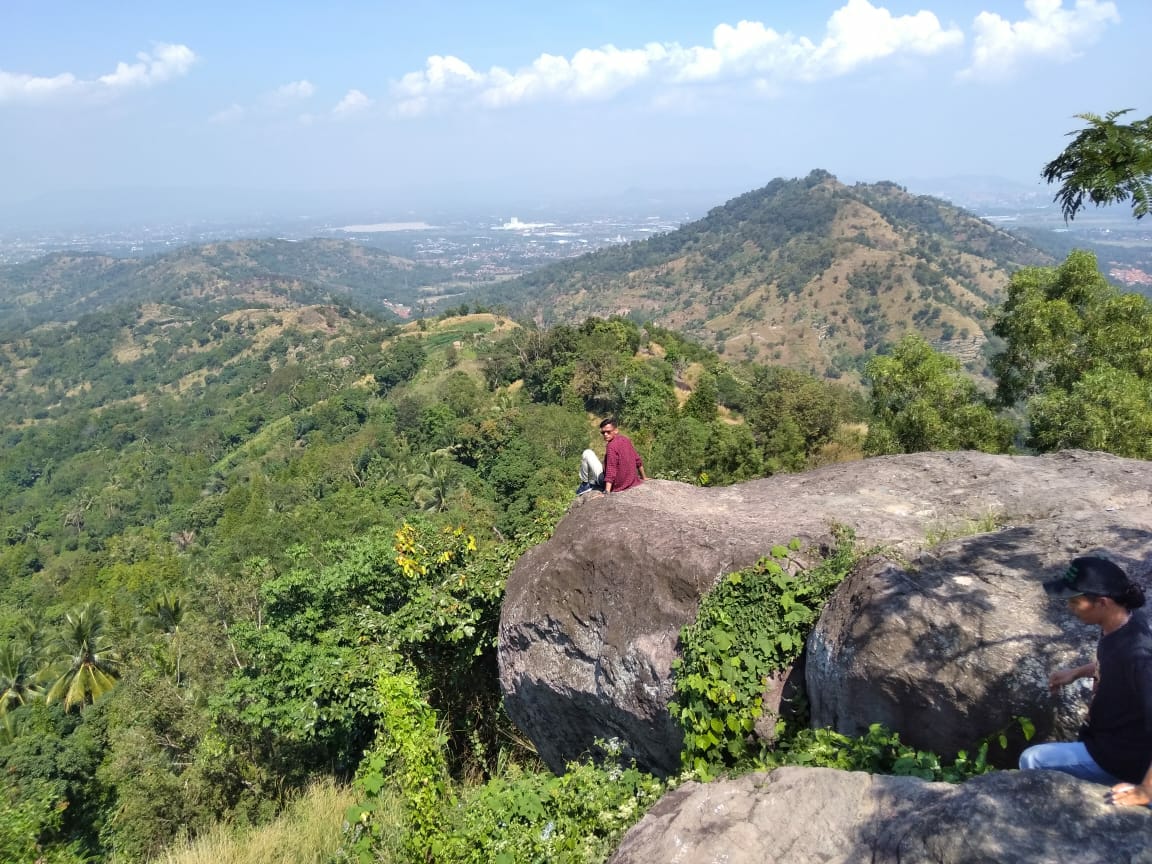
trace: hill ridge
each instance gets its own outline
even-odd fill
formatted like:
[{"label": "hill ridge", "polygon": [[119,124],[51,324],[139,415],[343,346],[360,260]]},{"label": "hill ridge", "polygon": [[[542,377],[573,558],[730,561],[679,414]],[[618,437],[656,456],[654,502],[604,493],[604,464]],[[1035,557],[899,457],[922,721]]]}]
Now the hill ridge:
[{"label": "hill ridge", "polygon": [[827,171],[817,170],[802,179],[776,179],[710,210],[704,217],[669,233],[552,265],[490,289],[485,299],[503,304],[511,314],[535,320],[540,325],[577,322],[590,315],[622,315],[681,330],[725,353],[740,352],[748,359],[779,362],[831,377],[858,372],[864,359],[914,329],[940,348],[970,364],[977,360],[986,335],[982,312],[997,299],[1012,270],[1025,265],[1050,263],[1050,258],[1031,244],[942,200],[912,194],[893,182],[845,185]]}]

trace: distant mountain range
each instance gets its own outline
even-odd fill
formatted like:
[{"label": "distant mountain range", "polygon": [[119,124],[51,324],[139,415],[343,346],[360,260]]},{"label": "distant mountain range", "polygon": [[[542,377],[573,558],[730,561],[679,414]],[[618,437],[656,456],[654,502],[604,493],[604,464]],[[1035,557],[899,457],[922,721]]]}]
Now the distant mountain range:
[{"label": "distant mountain range", "polygon": [[581,320],[590,315],[625,315],[681,330],[729,355],[773,361],[834,377],[858,370],[863,358],[914,329],[966,362],[976,360],[986,339],[983,311],[998,299],[1012,270],[1024,265],[1051,263],[1051,258],[1038,248],[942,200],[913,194],[893,183],[845,185],[825,171],[814,171],[804,179],[777,180],[713,209],[702,219],[646,241],[606,249],[547,267],[488,290],[486,298],[543,325]]},{"label": "distant mountain range", "polygon": [[413,262],[378,249],[338,240],[242,240],[187,247],[151,258],[123,259],[102,255],[61,253],[0,269],[0,326],[24,328],[46,322],[70,320],[110,307],[160,303],[191,309],[281,308],[333,303],[403,317],[420,302],[431,308],[436,294],[505,307],[509,314],[543,324],[580,321],[591,315],[623,315],[682,331],[733,358],[776,362],[830,377],[856,376],[867,357],[914,329],[964,361],[977,363],[986,338],[984,311],[999,298],[1011,271],[1022,265],[1050,263],[1051,258],[1033,245],[940,199],[912,194],[892,182],[846,185],[825,171],[814,171],[804,179],[779,179],[711,210],[704,218],[667,233],[560,262],[469,296],[447,269]]}]

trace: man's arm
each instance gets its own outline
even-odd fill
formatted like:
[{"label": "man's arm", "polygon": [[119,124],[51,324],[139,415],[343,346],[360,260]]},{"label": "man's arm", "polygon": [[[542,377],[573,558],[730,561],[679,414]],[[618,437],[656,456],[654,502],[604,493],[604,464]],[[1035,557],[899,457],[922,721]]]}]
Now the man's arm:
[{"label": "man's arm", "polygon": [[1095,661],[1078,667],[1055,670],[1049,677],[1049,691],[1054,694],[1062,687],[1082,678],[1089,677],[1095,677],[1097,673],[1097,665]]},{"label": "man's arm", "polygon": [[614,442],[609,442],[606,447],[605,456],[605,468],[604,472],[605,480],[605,492],[610,493],[617,475],[619,463],[619,454],[618,449],[612,446]]}]

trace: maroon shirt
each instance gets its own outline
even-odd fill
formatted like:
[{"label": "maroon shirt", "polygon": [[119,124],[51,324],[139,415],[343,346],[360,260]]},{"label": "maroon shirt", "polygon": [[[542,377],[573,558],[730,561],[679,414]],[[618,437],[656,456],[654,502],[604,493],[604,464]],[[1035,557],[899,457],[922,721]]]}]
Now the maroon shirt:
[{"label": "maroon shirt", "polygon": [[642,464],[642,460],[627,436],[617,434],[606,446],[604,477],[606,484],[611,484],[611,492],[623,491],[638,485],[643,482],[639,474]]}]

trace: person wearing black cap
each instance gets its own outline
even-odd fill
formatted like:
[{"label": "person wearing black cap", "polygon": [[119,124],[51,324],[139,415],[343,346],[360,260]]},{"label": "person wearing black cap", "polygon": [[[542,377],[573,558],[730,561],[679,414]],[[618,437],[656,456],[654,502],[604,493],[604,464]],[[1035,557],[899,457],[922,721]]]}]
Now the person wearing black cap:
[{"label": "person wearing black cap", "polygon": [[1110,785],[1112,803],[1130,805],[1152,805],[1152,631],[1143,610],[1145,595],[1115,563],[1099,557],[1077,557],[1062,577],[1043,584],[1048,595],[1066,600],[1069,610],[1083,623],[1101,626],[1096,660],[1075,668],[1057,670],[1049,676],[1051,693],[1081,678],[1095,678],[1094,692],[1087,719],[1076,742],[1039,744],[1028,748],[1020,755],[1020,770],[1045,769],[1060,771],[1090,781]]}]

